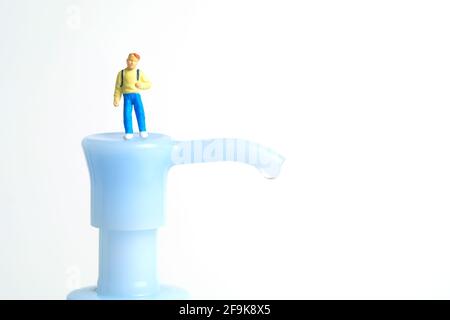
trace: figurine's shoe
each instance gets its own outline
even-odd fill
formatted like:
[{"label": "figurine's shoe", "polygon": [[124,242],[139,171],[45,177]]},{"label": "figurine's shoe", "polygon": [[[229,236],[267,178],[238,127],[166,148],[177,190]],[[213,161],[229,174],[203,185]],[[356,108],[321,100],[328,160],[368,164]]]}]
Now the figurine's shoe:
[{"label": "figurine's shoe", "polygon": [[123,136],[123,137],[125,140],[129,140],[133,138],[133,134],[128,133]]},{"label": "figurine's shoe", "polygon": [[140,137],[145,139],[146,138],[148,137],[148,133],[145,131],[141,131],[140,133]]}]

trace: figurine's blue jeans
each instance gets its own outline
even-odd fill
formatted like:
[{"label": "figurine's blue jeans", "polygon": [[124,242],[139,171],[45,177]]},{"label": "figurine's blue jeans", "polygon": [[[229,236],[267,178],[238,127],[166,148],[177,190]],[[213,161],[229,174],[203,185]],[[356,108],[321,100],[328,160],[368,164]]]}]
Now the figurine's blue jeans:
[{"label": "figurine's blue jeans", "polygon": [[133,105],[135,112],[139,128],[139,132],[146,131],[145,116],[144,110],[140,94],[138,93],[126,93],[128,94],[123,94],[124,98],[124,107],[123,114],[125,131],[128,135],[128,133],[133,133],[132,120],[132,113]]}]

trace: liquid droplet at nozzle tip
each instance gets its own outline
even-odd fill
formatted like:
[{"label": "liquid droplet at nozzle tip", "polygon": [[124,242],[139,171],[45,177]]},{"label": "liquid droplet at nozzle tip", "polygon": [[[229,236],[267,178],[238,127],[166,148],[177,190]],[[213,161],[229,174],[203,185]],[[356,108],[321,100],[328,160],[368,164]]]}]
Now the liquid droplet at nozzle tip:
[{"label": "liquid droplet at nozzle tip", "polygon": [[258,169],[265,178],[271,180],[275,179],[279,176],[281,169],[282,166],[285,160],[285,158],[281,156],[277,155],[271,162],[265,165],[261,165],[257,166]]}]

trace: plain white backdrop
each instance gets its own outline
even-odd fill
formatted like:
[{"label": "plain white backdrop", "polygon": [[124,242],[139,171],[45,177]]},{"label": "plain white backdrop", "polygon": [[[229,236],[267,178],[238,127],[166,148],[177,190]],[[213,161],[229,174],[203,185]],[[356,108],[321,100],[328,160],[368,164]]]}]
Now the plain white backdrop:
[{"label": "plain white backdrop", "polygon": [[186,288],[194,298],[343,299],[450,299],[450,90],[450,3],[446,1],[298,1],[215,0],[167,1],[0,0],[0,79],[1,101],[0,210],[0,299],[62,299],[75,287],[95,284],[97,276],[98,234],[89,223],[89,178],[80,142],[85,135],[108,131],[123,131],[121,109],[112,108],[113,83],[129,52],[139,52],[142,57],[139,67],[151,78],[154,88],[142,94],[150,131],[167,134],[176,139],[233,137],[253,140],[280,152],[287,159],[278,180],[265,180],[254,168],[234,163],[219,163],[174,167],[169,174],[167,223],[159,232],[159,267],[161,281]]}]

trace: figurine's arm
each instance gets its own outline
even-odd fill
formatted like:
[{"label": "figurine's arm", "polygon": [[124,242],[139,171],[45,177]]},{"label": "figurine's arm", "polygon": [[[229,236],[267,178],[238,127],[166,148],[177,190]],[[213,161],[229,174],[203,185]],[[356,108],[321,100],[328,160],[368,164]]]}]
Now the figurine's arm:
[{"label": "figurine's arm", "polygon": [[140,70],[140,75],[139,82],[136,83],[136,87],[143,90],[146,90],[151,88],[151,83],[150,81],[145,74],[141,71]]},{"label": "figurine's arm", "polygon": [[116,79],[114,95],[114,100],[113,104],[115,107],[119,106],[120,100],[122,94],[121,81],[121,72],[119,72]]}]

